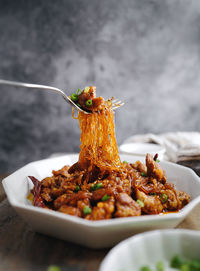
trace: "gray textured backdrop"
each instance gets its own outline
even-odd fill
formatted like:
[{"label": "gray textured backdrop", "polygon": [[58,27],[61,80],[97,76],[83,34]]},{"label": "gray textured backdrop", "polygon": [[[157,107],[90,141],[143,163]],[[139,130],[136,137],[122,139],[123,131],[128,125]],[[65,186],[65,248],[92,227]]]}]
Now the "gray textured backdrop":
[{"label": "gray textured backdrop", "polygon": [[[45,1],[19,1],[0,0],[0,78],[45,84],[59,87],[70,93],[80,87],[93,84],[97,86],[98,94],[107,97],[114,96],[126,102],[126,106],[118,110],[116,114],[116,131],[119,144],[130,135],[139,133],[173,131],[177,130],[200,131],[200,124],[199,120],[200,108],[199,104],[200,96],[200,1],[184,0],[180,1],[126,0],[121,1],[103,0],[57,1],[53,0]],[[0,172],[10,172],[30,161],[44,158],[54,152],[77,152],[79,148],[79,138],[80,134],[78,123],[71,118],[71,109],[62,98],[51,93],[44,93],[40,91],[0,86],[1,97],[0,102]]]}]

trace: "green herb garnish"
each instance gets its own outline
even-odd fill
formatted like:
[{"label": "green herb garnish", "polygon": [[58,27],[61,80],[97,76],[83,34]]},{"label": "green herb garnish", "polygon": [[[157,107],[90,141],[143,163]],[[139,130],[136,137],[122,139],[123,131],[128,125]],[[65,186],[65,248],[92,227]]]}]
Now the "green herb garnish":
[{"label": "green herb garnish", "polygon": [[[200,271],[200,260],[186,260],[182,259],[179,255],[175,255],[171,260],[170,263],[170,267],[175,268],[177,269],[175,270],[186,271]],[[164,263],[162,261],[158,261],[156,265],[156,271],[164,271],[165,269]],[[150,267],[148,266],[142,266],[140,269],[140,271],[151,271]]]},{"label": "green herb garnish", "polygon": [[156,270],[159,271],[164,271],[165,270],[164,263],[162,261],[158,261],[160,262],[157,262],[156,266]]},{"label": "green herb garnish", "polygon": [[168,198],[169,197],[165,194],[161,194],[160,198],[161,198],[162,203],[163,203],[167,202]]},{"label": "green herb garnish", "polygon": [[78,88],[76,93],[77,95],[83,91],[79,88]]},{"label": "green herb garnish", "polygon": [[149,193],[150,196],[155,196],[156,194],[154,191],[153,193]]},{"label": "green herb garnish", "polygon": [[138,203],[141,208],[145,207],[144,206],[144,205],[143,201],[142,201],[138,199],[136,202]]},{"label": "green herb garnish", "polygon": [[109,195],[105,194],[102,198],[101,200],[103,201],[107,201],[110,197]]},{"label": "green herb garnish", "polygon": [[80,186],[78,185],[76,186],[74,191],[76,192],[80,191]]},{"label": "green herb garnish", "polygon": [[50,265],[47,270],[48,271],[61,271],[61,268],[58,266],[54,265]]},{"label": "green herb garnish", "polygon": [[[188,264],[182,264],[180,268],[181,271],[192,271],[193,269],[192,270]],[[200,269],[196,269],[199,270],[200,270]],[[194,270],[196,270],[195,268]]]},{"label": "green herb garnish", "polygon": [[90,189],[90,191],[94,191],[99,189],[102,188],[103,184],[101,183],[96,183],[98,184],[93,184]]},{"label": "green herb garnish", "polygon": [[73,93],[71,96],[71,100],[74,102],[78,101],[78,94]]},{"label": "green herb garnish", "polygon": [[176,255],[171,259],[170,266],[171,267],[176,268],[180,268],[183,263],[183,262],[182,258],[178,255]]},{"label": "green herb garnish", "polygon": [[146,266],[142,266],[140,269],[140,271],[152,271],[150,267]]},{"label": "green herb garnish", "polygon": [[92,106],[92,100],[90,99],[88,100],[87,100],[85,104],[87,104],[85,105],[89,107]]},{"label": "green herb garnish", "polygon": [[141,176],[146,177],[147,176],[145,172],[141,172]]},{"label": "green herb garnish", "polygon": [[83,211],[84,214],[87,215],[85,214],[90,214],[92,211],[92,209],[88,206],[84,206]]}]

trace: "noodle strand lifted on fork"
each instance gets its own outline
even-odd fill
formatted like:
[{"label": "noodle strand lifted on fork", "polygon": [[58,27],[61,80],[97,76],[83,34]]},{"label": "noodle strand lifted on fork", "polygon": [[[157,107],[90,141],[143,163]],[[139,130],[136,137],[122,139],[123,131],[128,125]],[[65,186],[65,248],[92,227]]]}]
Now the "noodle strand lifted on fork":
[{"label": "noodle strand lifted on fork", "polygon": [[90,115],[79,111],[78,117],[81,133],[80,141],[81,141],[79,158],[78,162],[70,166],[65,166],[61,169],[56,171],[52,171],[53,176],[44,178],[41,182],[32,176],[29,177],[35,185],[28,197],[32,200],[33,205],[58,211],[70,215],[76,216],[90,220],[113,219],[113,218],[157,214],[161,214],[171,212],[177,212],[187,204],[190,200],[190,195],[180,190],[176,190],[174,184],[168,182],[164,171],[159,164],[157,157],[147,154],[145,164],[138,161],[134,163],[121,162],[120,159],[115,135],[114,112],[112,109],[112,101],[106,101],[101,97],[96,98],[96,88],[91,86],[72,94],[71,98],[78,106],[91,113]]}]

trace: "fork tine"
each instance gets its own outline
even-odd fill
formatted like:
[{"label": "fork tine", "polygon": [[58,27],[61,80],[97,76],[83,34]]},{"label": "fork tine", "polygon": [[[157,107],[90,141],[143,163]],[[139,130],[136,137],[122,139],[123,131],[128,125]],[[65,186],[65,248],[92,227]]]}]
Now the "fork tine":
[{"label": "fork tine", "polygon": [[125,103],[120,101],[120,102],[113,104],[112,107],[116,107],[124,105]]},{"label": "fork tine", "polygon": [[114,110],[124,105],[126,103],[122,102],[120,104],[114,105],[113,105],[112,109]]},{"label": "fork tine", "polygon": [[114,99],[116,100],[112,100],[112,102],[113,104],[119,101],[119,99]]},{"label": "fork tine", "polygon": [[117,105],[122,103],[120,100],[114,103],[113,104],[113,105]]}]

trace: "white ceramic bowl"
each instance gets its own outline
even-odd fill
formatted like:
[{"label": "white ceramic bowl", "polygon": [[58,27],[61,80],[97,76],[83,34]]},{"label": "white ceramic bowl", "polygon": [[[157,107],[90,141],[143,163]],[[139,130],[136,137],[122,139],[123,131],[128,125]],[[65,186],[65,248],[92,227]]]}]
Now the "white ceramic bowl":
[{"label": "white ceramic bowl", "polygon": [[[179,212],[165,215],[149,215],[137,217],[118,218],[114,219],[97,221],[91,221],[54,211],[32,206],[26,198],[29,192],[32,187],[32,183],[28,181],[27,176],[31,175],[41,180],[46,176],[50,176],[53,169],[57,170],[67,164],[70,165],[74,163],[78,160],[78,155],[67,155],[59,157],[33,162],[18,170],[3,180],[3,185],[9,201],[21,217],[30,224],[35,231],[53,236],[62,239],[67,240],[84,245],[88,247],[98,248],[109,247],[114,245],[120,241],[131,236],[136,233],[154,229],[171,228],[177,226],[200,201],[200,179],[191,169],[167,162],[160,162],[161,166],[166,170],[168,181],[175,183],[177,188],[183,190],[191,195],[191,202]],[[144,160],[139,157],[135,157],[127,155],[121,155],[121,159],[129,162],[133,162],[139,159]]]},{"label": "white ceramic bowl", "polygon": [[148,143],[141,143],[137,142],[139,143],[126,143],[122,144],[119,148],[120,152],[124,153],[125,154],[135,155],[140,156],[146,156],[146,153],[149,153],[153,155],[157,153],[158,155],[159,160],[163,160],[164,155],[165,151],[166,151],[164,147],[158,144]]},{"label": "white ceramic bowl", "polygon": [[165,271],[174,270],[178,270],[170,268],[169,264],[172,257],[178,254],[182,257],[188,259],[200,259],[200,231],[184,230],[174,229],[176,230],[162,230],[152,231],[134,236],[122,242],[112,249],[107,255],[103,261],[100,267],[99,271],[140,271],[140,267],[146,265],[152,268],[152,270],[156,270],[155,266],[158,261],[163,261],[165,267]]}]

